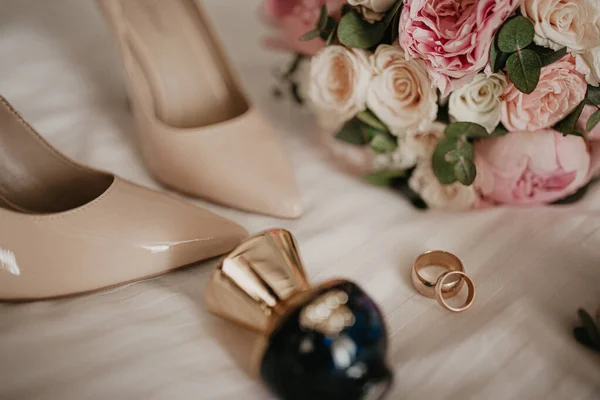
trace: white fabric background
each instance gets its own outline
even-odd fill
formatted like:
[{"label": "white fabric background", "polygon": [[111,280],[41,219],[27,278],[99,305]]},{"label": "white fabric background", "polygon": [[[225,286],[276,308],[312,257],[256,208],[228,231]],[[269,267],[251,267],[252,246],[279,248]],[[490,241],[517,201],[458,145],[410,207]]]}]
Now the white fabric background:
[{"label": "white fabric background", "polygon": [[[357,281],[382,305],[390,324],[391,358],[397,377],[391,399],[600,399],[600,357],[577,346],[571,335],[578,306],[594,311],[600,303],[600,184],[577,206],[520,210],[499,209],[465,214],[422,213],[414,210],[395,194],[369,186],[336,170],[318,150],[311,139],[314,123],[305,111],[271,97],[272,69],[287,58],[263,50],[258,43],[265,31],[256,17],[259,0],[206,0],[207,7],[252,96],[277,127],[295,166],[307,211],[299,221],[280,221],[197,202],[242,224],[253,232],[280,225],[297,234],[310,277],[317,281],[340,275]],[[263,386],[244,372],[245,334],[205,313],[202,301],[203,287],[214,261],[155,279],[108,292],[67,300],[18,305],[0,305],[0,400],[141,399],[270,399]],[[80,161],[113,172],[144,185],[160,189],[147,174],[137,154],[119,66],[109,34],[92,0],[1,0],[0,5],[0,90],[53,145]],[[410,263],[419,252],[436,247],[459,254],[477,285],[477,302],[470,311],[452,316],[435,303],[416,294],[410,283]]]}]

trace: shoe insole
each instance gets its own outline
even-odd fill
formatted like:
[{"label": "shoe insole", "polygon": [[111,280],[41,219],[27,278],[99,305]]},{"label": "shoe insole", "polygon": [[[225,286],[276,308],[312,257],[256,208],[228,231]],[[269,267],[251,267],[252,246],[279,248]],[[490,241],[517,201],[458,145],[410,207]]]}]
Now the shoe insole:
[{"label": "shoe insole", "polygon": [[0,208],[27,213],[43,214],[66,211],[86,204],[106,191],[113,181],[111,176],[78,166],[62,156],[41,139],[31,128],[27,126],[13,110],[3,102],[0,102]]},{"label": "shoe insole", "polygon": [[151,99],[146,100],[153,106],[156,116],[166,124],[182,128],[200,127],[228,120],[246,112],[247,106],[244,97],[239,92],[227,64],[204,19],[203,12],[193,0],[121,0],[120,3],[126,38],[134,61],[137,65],[132,68],[143,74],[143,78],[134,76],[137,85],[147,85]]}]

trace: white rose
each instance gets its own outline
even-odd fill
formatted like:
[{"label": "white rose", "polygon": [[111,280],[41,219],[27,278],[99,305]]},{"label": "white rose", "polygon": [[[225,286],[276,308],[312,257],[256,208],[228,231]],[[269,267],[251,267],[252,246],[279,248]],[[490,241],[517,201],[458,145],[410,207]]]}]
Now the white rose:
[{"label": "white rose", "polygon": [[376,22],[380,21],[384,18],[385,14],[386,13],[379,13],[365,7],[360,6],[360,11],[363,16],[363,19],[372,24]]},{"label": "white rose", "polygon": [[371,57],[371,61],[375,75],[372,80],[367,94],[367,105],[388,127],[393,135],[399,136],[406,134],[413,134],[418,131],[426,129],[437,118],[437,92],[430,79],[424,62],[420,59],[406,60],[405,54],[401,48],[388,45],[380,45]]},{"label": "white rose", "polygon": [[585,53],[576,56],[576,70],[581,74],[585,75],[586,81],[591,85],[596,86],[600,85],[600,46]]},{"label": "white rose", "polygon": [[479,73],[470,83],[458,89],[451,94],[449,100],[449,115],[457,121],[464,121],[476,123],[482,125],[490,133],[492,133],[501,120],[501,97],[507,82],[505,76],[499,73],[494,73],[488,77],[483,73]]},{"label": "white rose", "polygon": [[384,12],[388,10],[395,4],[396,4],[397,0],[348,0],[348,3],[353,6],[362,6],[375,12],[380,13]]},{"label": "white rose", "polygon": [[426,159],[418,163],[409,180],[409,187],[421,196],[421,197],[430,208],[447,210],[452,211],[460,211],[472,209],[477,199],[477,195],[473,186],[464,186],[458,182],[448,185],[442,185],[434,174],[430,159]]},{"label": "white rose", "polygon": [[597,46],[600,35],[600,6],[597,0],[525,0],[521,5],[521,13],[535,24],[535,43],[556,50],[566,46],[571,52],[583,52]]},{"label": "white rose", "polygon": [[336,126],[353,118],[357,113],[366,109],[366,102],[367,92],[372,75],[367,52],[357,49],[350,49],[337,45],[326,47],[313,57],[311,61],[309,96],[319,115],[332,120],[329,125]]}]

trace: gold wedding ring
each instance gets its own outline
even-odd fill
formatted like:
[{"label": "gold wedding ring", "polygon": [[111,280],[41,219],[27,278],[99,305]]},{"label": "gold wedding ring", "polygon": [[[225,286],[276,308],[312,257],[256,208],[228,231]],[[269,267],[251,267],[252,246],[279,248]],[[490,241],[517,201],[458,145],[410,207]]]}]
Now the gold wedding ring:
[{"label": "gold wedding ring", "polygon": [[[470,277],[465,273],[461,271],[447,271],[439,277],[438,282],[435,288],[435,298],[441,306],[452,312],[461,312],[465,311],[472,306],[475,298],[475,288],[474,283]],[[443,290],[442,289],[445,282],[456,275],[460,281],[466,281],[468,289],[467,298],[462,306],[456,307],[449,305],[443,295],[442,296]]]},{"label": "gold wedding ring", "polygon": [[[421,295],[429,298],[436,299],[440,305],[450,311],[455,312],[465,311],[473,304],[475,296],[475,287],[473,281],[465,272],[464,267],[460,259],[456,256],[448,252],[438,250],[426,252],[418,256],[413,265],[412,274],[412,281],[415,288]],[[463,287],[465,281],[468,287],[468,293],[466,301],[464,305],[460,307],[454,307],[449,305],[445,300],[457,295]],[[431,267],[440,267],[448,270],[443,273],[434,281],[425,278],[421,273],[422,270]]]}]

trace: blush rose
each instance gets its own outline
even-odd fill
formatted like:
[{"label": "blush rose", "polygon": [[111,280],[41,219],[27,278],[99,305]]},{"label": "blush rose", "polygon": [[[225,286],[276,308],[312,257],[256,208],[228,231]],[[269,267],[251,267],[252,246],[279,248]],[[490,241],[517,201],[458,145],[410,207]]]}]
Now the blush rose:
[{"label": "blush rose", "polygon": [[516,8],[521,1],[518,0],[405,0],[400,20],[400,43],[410,58],[424,58],[434,83],[440,90],[444,97],[457,88],[471,81],[474,76],[488,64],[490,47],[497,30]]},{"label": "blush rose", "polygon": [[263,13],[267,21],[278,31],[277,34],[265,41],[268,46],[277,49],[285,50],[309,56],[316,54],[325,44],[323,40],[319,38],[307,41],[300,41],[301,36],[315,28],[323,5],[327,6],[330,15],[338,17],[342,6],[347,2],[344,0],[266,0],[263,5]]},{"label": "blush rose", "polygon": [[587,85],[582,75],[575,70],[575,59],[569,55],[559,61],[542,68],[540,78],[536,89],[530,94],[525,94],[519,91],[512,83],[507,86],[503,95],[503,100],[501,110],[501,120],[504,126],[510,131],[534,131],[550,127],[563,119],[576,108],[586,95]]},{"label": "blush rose", "polygon": [[484,201],[497,204],[518,205],[540,205],[556,201],[574,193],[589,181],[590,163],[590,152],[584,139],[573,135],[565,136],[553,130],[543,130],[535,132],[513,132],[504,136],[480,140],[475,145],[477,175],[474,186]]}]

